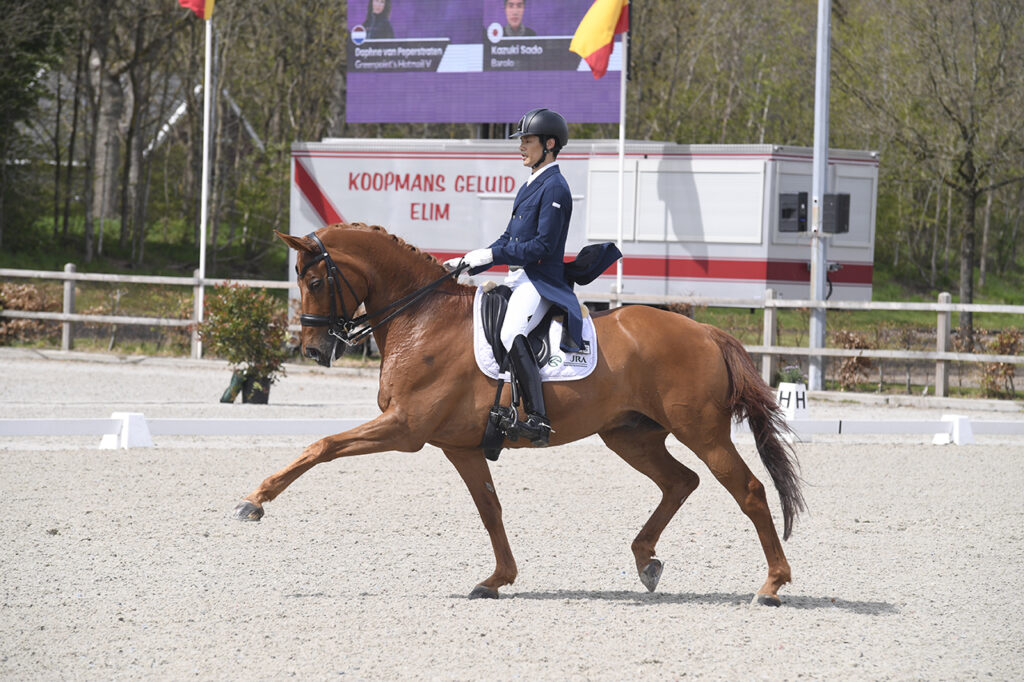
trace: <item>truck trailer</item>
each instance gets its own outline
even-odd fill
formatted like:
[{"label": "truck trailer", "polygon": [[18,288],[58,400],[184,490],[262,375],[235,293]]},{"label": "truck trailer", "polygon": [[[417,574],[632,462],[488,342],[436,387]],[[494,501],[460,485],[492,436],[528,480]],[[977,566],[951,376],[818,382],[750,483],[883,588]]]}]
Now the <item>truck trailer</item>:
[{"label": "truck trailer", "polygon": [[[811,148],[773,145],[683,145],[664,142],[630,141],[625,144],[621,227],[618,215],[620,184],[618,141],[612,140],[571,140],[556,161],[572,192],[574,205],[566,252],[568,259],[589,243],[622,242],[622,292],[633,302],[663,303],[666,297],[761,298],[768,287],[784,298],[809,299],[811,225],[815,207],[809,205],[813,157]],[[530,173],[522,164],[517,142],[494,140],[376,139],[327,138],[322,141],[293,143],[289,232],[298,236],[335,222],[361,222],[380,225],[442,261],[490,243],[502,233],[509,219],[515,195]],[[821,207],[827,238],[828,289],[831,300],[871,300],[879,153],[836,149],[829,152],[827,192]],[[615,267],[589,285],[578,289],[583,299],[607,301],[619,286]],[[502,269],[497,267],[476,279],[497,279]]]}]

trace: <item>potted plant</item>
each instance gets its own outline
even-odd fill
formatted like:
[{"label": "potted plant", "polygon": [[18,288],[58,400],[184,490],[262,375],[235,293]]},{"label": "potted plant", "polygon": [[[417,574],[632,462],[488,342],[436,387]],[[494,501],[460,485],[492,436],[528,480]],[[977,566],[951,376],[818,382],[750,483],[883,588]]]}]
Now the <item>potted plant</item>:
[{"label": "potted plant", "polygon": [[227,360],[234,370],[230,385],[221,398],[221,402],[233,402],[240,391],[244,403],[267,403],[271,384],[275,382],[279,374],[284,374],[283,364],[290,354],[285,344],[288,334],[285,313],[276,311],[275,300],[263,290],[236,285],[221,285],[213,288],[206,300],[204,321],[198,325],[200,339],[205,343],[212,354]]},{"label": "potted plant", "polygon": [[803,385],[806,383],[805,377],[799,365],[787,365],[780,370],[777,375],[779,383],[789,383]]}]

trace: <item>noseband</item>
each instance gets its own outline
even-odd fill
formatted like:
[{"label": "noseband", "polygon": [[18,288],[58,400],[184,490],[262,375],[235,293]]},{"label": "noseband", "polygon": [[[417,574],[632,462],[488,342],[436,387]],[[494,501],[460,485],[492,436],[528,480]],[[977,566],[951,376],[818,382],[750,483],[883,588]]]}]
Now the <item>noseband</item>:
[{"label": "noseband", "polygon": [[[327,270],[327,287],[330,299],[330,315],[300,314],[300,322],[301,326],[318,327],[327,327],[328,334],[349,346],[359,344],[372,332],[408,307],[425,294],[434,289],[450,277],[455,277],[469,266],[462,262],[456,269],[374,313],[368,313],[355,318],[351,317],[345,304],[342,286],[343,282],[354,301],[358,301],[358,296],[350,283],[330,255],[320,238],[314,232],[306,236],[314,241],[321,252],[305,264],[299,275],[299,280],[317,263],[324,262]],[[388,315],[374,324],[369,324],[369,321],[390,311]]]}]

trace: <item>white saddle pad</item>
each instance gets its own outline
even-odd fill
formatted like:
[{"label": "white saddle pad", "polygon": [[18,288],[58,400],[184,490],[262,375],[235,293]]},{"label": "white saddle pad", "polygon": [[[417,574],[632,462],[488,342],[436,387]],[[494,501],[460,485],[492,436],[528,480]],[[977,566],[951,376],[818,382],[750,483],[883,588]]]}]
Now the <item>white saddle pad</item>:
[{"label": "white saddle pad", "polygon": [[[559,318],[554,319],[550,326],[547,342],[551,350],[549,361],[539,369],[542,381],[567,381],[585,378],[595,369],[597,360],[597,343],[595,327],[592,318],[588,316],[583,319],[583,346],[580,352],[568,353],[561,350],[560,345],[563,326]],[[478,286],[474,301],[474,352],[478,366],[483,373],[493,379],[502,378],[509,382],[510,378],[508,371],[499,376],[499,368],[490,345],[484,335],[481,315],[483,290]]]}]

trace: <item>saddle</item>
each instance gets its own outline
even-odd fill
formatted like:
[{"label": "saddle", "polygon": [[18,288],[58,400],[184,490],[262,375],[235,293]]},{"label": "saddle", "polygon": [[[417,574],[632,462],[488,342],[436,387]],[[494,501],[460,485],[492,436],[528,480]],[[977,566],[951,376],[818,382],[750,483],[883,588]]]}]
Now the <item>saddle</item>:
[{"label": "saddle", "polygon": [[[505,285],[495,285],[488,288],[489,283],[484,285],[484,292],[481,302],[481,321],[485,339],[491,348],[498,365],[504,367],[506,352],[500,338],[500,332],[507,310],[512,289]],[[536,359],[538,366],[543,367],[551,357],[552,350],[548,342],[549,330],[552,320],[557,316],[562,314],[557,308],[551,307],[539,323],[529,334],[527,338]],[[571,343],[566,329],[563,325],[562,342]]]}]

